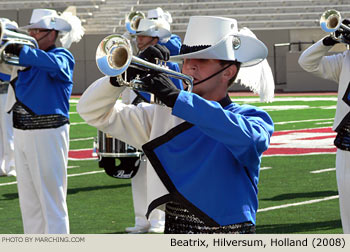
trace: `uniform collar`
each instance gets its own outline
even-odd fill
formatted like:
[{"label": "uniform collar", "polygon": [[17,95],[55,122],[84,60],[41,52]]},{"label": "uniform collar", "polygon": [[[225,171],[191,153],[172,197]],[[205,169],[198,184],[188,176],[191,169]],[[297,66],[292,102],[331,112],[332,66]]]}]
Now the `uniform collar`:
[{"label": "uniform collar", "polygon": [[224,108],[230,104],[232,103],[232,102],[228,94],[227,93],[226,97],[225,97],[219,101],[217,102]]}]

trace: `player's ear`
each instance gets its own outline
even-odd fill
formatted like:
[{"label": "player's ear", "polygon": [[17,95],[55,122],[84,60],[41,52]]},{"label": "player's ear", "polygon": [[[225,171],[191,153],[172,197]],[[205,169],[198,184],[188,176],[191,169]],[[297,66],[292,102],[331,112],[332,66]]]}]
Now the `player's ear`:
[{"label": "player's ear", "polygon": [[236,65],[234,64],[231,65],[231,66],[224,70],[223,75],[225,78],[225,79],[229,80],[233,78],[237,73],[238,69]]}]

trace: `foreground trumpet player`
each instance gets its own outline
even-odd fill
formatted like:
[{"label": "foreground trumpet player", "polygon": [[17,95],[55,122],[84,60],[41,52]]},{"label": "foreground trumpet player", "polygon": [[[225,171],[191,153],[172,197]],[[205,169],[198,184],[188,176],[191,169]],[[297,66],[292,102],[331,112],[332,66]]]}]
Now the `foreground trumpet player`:
[{"label": "foreground trumpet player", "polygon": [[125,88],[107,77],[97,80],[84,92],[76,108],[86,122],[144,151],[149,160],[147,165],[148,203],[148,213],[157,206],[166,204],[165,233],[255,233],[256,215],[258,206],[257,187],[261,155],[268,147],[273,130],[273,122],[267,113],[256,107],[246,105],[241,106],[232,102],[226,91],[233,82],[240,68],[262,61],[267,55],[267,49],[261,41],[252,37],[242,35],[238,32],[236,19],[217,17],[195,16],[190,19],[180,55],[171,57],[170,60],[183,61],[182,73],[194,77],[193,93],[176,89],[165,74],[154,71],[142,78],[145,90],[152,93],[166,105],[140,103],[137,107],[115,102],[117,97]]},{"label": "foreground trumpet player", "polygon": [[[325,56],[331,48],[340,42],[350,45],[350,32],[342,28],[338,28],[335,32],[323,38],[305,50],[301,55],[299,59],[299,64],[304,70],[322,78],[332,80],[338,83],[338,98],[335,117],[333,125],[333,130],[338,132],[334,143],[337,148],[336,159],[336,175],[339,194],[340,211],[343,230],[344,233],[349,234],[350,230],[350,151],[350,80],[350,54],[349,50],[329,56]],[[339,14],[335,14],[338,17],[332,16],[344,25],[350,27],[350,20],[347,19],[341,20]],[[321,21],[321,26],[325,26]]]},{"label": "foreground trumpet player", "polygon": [[67,171],[69,140],[69,99],[71,94],[73,82],[74,57],[66,48],[54,46],[59,34],[64,33],[65,35],[61,40],[63,46],[69,48],[71,43],[79,41],[84,32],[79,19],[69,13],[58,15],[55,10],[45,9],[34,9],[30,20],[30,24],[20,29],[27,29],[29,33],[37,42],[39,49],[18,43],[13,43],[4,48],[5,53],[14,57],[18,57],[18,65],[24,68],[18,72],[18,76],[10,82],[14,85],[16,101],[11,103],[12,99],[8,98],[8,105],[13,111],[15,154],[19,199],[23,223],[24,233],[69,234],[69,221],[66,201],[67,187]]},{"label": "foreground trumpet player", "polygon": [[[12,117],[12,113],[7,113],[6,108],[7,95],[12,71],[14,66],[5,63],[0,61],[0,176],[16,176],[14,154],[14,143],[13,134]],[[2,28],[11,31],[16,32],[18,28],[18,24],[14,21],[12,21],[6,18],[0,18],[0,22],[3,24]]]}]

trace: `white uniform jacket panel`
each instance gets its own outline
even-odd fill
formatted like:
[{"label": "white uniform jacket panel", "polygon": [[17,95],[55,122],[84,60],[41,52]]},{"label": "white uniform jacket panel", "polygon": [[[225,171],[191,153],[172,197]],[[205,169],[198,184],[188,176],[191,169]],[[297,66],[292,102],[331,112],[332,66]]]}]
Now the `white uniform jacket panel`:
[{"label": "white uniform jacket panel", "polygon": [[[126,87],[115,87],[110,84],[109,77],[102,77],[94,82],[84,93],[77,106],[77,110],[80,115],[89,125],[93,126],[102,131],[133,146],[138,149],[142,149],[143,145],[151,140],[164,134],[171,129],[185,121],[175,116],[170,115],[168,107],[159,105],[155,106],[147,103],[141,103],[137,105],[126,105],[116,100]],[[147,201],[149,205],[155,198],[159,198],[168,194],[168,191],[160,180],[157,174],[151,164],[147,161],[147,181],[148,187],[147,194]],[[153,121],[163,120],[164,124],[154,123]],[[124,124],[126,120],[129,124]]]},{"label": "white uniform jacket panel", "polygon": [[[15,78],[17,77],[17,71],[21,69],[23,69],[23,67],[15,66],[11,66],[4,63],[0,64],[0,72],[4,72],[10,74],[11,74],[11,81]],[[8,93],[6,102],[5,107],[5,111],[7,112],[11,110],[16,101],[16,98],[12,85],[9,85]]]},{"label": "white uniform jacket panel", "polygon": [[12,73],[13,67],[15,66],[7,64],[2,62],[1,64],[0,62],[0,72],[6,74],[11,75]]},{"label": "white uniform jacket panel", "polygon": [[339,84],[338,93],[338,100],[337,104],[336,113],[333,126],[333,130],[336,130],[339,125],[343,119],[350,111],[350,106],[344,102],[343,98],[349,86],[350,76],[350,51],[348,51],[328,56],[325,56],[332,47],[333,46],[324,46],[321,38],[321,40],[311,46],[303,52],[299,59],[299,63],[302,68],[306,71],[314,74],[319,77],[326,79],[332,80]]}]

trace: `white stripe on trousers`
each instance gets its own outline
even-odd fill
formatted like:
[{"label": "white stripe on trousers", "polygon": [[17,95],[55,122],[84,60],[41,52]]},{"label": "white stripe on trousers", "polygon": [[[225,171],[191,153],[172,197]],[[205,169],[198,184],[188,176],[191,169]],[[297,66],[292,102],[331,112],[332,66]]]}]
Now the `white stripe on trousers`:
[{"label": "white stripe on trousers", "polygon": [[343,230],[344,234],[350,234],[350,152],[337,149],[336,158],[336,173],[339,195],[340,211]]},{"label": "white stripe on trousers", "polygon": [[6,111],[5,107],[7,96],[7,94],[0,94],[0,167],[0,173],[9,174],[15,170],[14,152],[13,129],[12,124],[12,113],[8,114]]},{"label": "white stripe on trousers", "polygon": [[15,160],[17,173],[18,191],[24,229],[24,233],[28,234],[38,234],[42,233],[51,234],[65,234],[69,233],[69,223],[67,206],[66,202],[67,188],[67,172],[69,141],[69,123],[58,128],[50,129],[24,130],[14,129],[15,155]]}]

